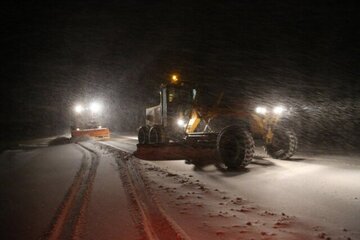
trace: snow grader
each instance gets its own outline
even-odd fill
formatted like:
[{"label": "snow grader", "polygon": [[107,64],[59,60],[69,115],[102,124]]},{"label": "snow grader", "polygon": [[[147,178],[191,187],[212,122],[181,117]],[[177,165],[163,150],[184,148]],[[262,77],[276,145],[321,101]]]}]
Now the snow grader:
[{"label": "snow grader", "polygon": [[263,140],[265,150],[270,157],[277,159],[289,159],[297,150],[297,138],[294,132],[282,120],[287,110],[282,106],[277,106],[271,109],[265,106],[255,107],[248,104],[244,104],[233,107],[221,105],[222,93],[217,99],[216,103],[210,106],[201,101],[201,93],[188,82],[182,81],[174,74],[169,83],[160,85],[160,104],[146,109],[146,124],[138,129],[138,145],[134,155],[140,159],[153,160],[177,160],[184,159],[189,163],[198,164],[207,159],[213,159],[215,163],[229,169],[245,168],[252,160],[255,150],[254,138]]},{"label": "snow grader", "polygon": [[110,139],[110,133],[109,129],[101,126],[99,121],[101,109],[101,105],[97,102],[93,102],[86,108],[79,104],[74,107],[73,122],[71,126],[71,138],[78,139],[82,137],[89,137],[93,139],[99,139],[97,140],[106,139]]}]

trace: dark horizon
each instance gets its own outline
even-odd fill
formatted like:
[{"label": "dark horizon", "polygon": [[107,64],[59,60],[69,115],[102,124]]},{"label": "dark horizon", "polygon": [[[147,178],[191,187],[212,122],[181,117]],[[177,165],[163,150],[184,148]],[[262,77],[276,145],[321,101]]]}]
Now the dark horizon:
[{"label": "dark horizon", "polygon": [[[212,91],[224,90],[230,98],[235,99],[240,95],[259,101],[285,101],[300,108],[313,107],[314,123],[307,126],[316,129],[319,124],[329,133],[338,131],[339,123],[350,122],[353,126],[345,126],[346,136],[359,126],[359,95],[360,90],[358,64],[359,49],[356,7],[351,4],[331,0],[325,4],[279,1],[221,1],[184,1],[180,2],[170,1],[106,1],[79,1],[68,3],[40,3],[31,1],[26,3],[4,3],[5,10],[3,27],[5,33],[2,39],[2,57],[1,106],[2,112],[0,122],[7,130],[15,129],[21,137],[31,136],[43,131],[45,135],[58,133],[68,128],[69,113],[74,103],[83,99],[99,99],[110,108],[107,122],[111,128],[121,130],[135,130],[141,120],[145,107],[157,103],[158,86],[173,72],[179,73],[182,78],[207,87]],[[1,139],[7,139],[11,133],[2,133]],[[303,116],[311,116],[311,111]]]}]

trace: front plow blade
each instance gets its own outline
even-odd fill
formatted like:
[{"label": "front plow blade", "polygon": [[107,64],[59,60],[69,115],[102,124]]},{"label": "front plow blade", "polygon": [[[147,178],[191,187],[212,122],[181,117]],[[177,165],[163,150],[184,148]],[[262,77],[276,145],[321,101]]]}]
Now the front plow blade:
[{"label": "front plow blade", "polygon": [[110,132],[108,128],[99,128],[97,129],[89,129],[75,130],[71,131],[71,134],[72,138],[87,137],[93,138],[96,139],[109,139],[110,137]]}]

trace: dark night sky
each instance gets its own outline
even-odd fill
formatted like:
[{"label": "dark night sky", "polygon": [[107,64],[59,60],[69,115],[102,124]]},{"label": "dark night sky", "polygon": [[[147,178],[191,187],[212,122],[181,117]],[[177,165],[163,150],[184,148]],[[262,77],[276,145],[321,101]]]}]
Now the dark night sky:
[{"label": "dark night sky", "polygon": [[335,105],[337,100],[350,99],[355,105],[359,103],[359,28],[357,18],[358,10],[355,5],[341,1],[324,1],[320,3],[300,1],[77,1],[56,3],[51,1],[42,3],[33,1],[21,2],[12,1],[8,3],[2,3],[2,25],[1,108],[3,112],[0,120],[3,125],[33,134],[38,125],[47,130],[60,131],[67,127],[69,109],[75,101],[91,97],[101,99],[113,113],[109,119],[112,128],[133,129],[138,123],[132,120],[149,104],[155,104],[158,86],[172,72],[178,72],[184,78],[215,90],[224,88],[230,96],[245,95],[252,96],[273,96],[278,94],[314,102],[332,100]]}]

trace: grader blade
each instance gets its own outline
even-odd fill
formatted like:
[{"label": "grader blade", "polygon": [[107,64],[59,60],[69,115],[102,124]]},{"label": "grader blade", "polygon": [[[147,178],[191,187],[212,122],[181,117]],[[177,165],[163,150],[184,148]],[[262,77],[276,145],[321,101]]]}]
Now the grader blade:
[{"label": "grader blade", "polygon": [[185,159],[190,160],[198,160],[203,159],[214,158],[216,153],[216,149],[207,147],[202,147],[192,146],[185,144],[173,143],[168,144],[137,144],[137,149],[134,153],[135,157],[145,160],[152,160],[156,161],[167,160],[181,160]]}]

